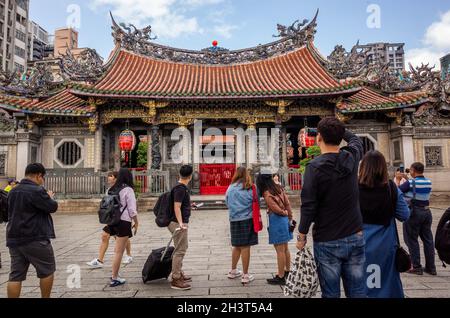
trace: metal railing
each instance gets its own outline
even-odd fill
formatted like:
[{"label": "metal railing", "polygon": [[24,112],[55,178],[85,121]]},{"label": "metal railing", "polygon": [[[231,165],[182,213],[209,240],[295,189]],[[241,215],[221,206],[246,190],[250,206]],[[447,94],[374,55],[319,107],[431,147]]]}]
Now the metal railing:
[{"label": "metal railing", "polygon": [[[280,181],[285,190],[290,194],[297,193],[301,191],[302,183],[302,176],[299,171],[299,169],[293,168],[288,168],[284,169],[281,169],[277,172],[280,177]],[[255,183],[261,170],[261,167],[252,170],[252,176]]]},{"label": "metal railing", "polygon": [[[57,199],[66,199],[71,198],[75,199],[88,198],[96,198],[105,195],[108,188],[107,173],[103,172],[96,172],[84,170],[69,170],[58,170],[48,171],[45,177],[45,188],[54,192]],[[169,190],[169,172],[165,171],[158,171],[151,170],[147,171],[132,171],[134,179],[135,191],[137,195],[157,196]]]},{"label": "metal railing", "polygon": [[48,171],[45,177],[45,188],[54,192],[58,198],[91,198],[105,194],[107,189],[107,174],[102,172],[84,171],[73,170],[67,169],[69,170],[62,170]]},{"label": "metal railing", "polygon": [[170,175],[169,171],[149,170],[145,171],[133,171],[134,180],[135,186],[135,192],[138,194],[152,196],[157,196],[162,194],[170,190]]}]

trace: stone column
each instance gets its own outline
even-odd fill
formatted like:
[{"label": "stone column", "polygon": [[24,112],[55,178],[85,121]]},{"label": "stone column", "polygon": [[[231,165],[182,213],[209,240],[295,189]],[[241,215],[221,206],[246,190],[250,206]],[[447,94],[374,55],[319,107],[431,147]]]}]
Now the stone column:
[{"label": "stone column", "polygon": [[236,155],[235,153],[236,159],[236,163],[238,166],[247,165],[248,161],[246,159],[246,147],[247,143],[245,133],[245,129],[241,126],[240,126],[236,129],[235,142],[235,147]]},{"label": "stone column", "polygon": [[412,135],[407,134],[409,135],[403,135],[401,139],[402,145],[403,156],[403,160],[405,165],[405,167],[409,167],[415,162],[414,153],[413,135],[411,134]]},{"label": "stone column", "polygon": [[95,133],[95,172],[97,172],[102,171],[103,167],[102,159],[102,155],[103,135],[103,127],[100,125],[97,129]]},{"label": "stone column", "polygon": [[17,152],[16,173],[16,177],[19,181],[24,178],[27,165],[31,163],[32,157],[32,147],[36,147],[36,162],[40,162],[39,154],[40,140],[41,136],[39,134],[31,132],[27,132],[29,131],[24,129],[19,129],[16,134],[17,138]]},{"label": "stone column", "polygon": [[283,127],[281,133],[281,152],[282,150],[281,157],[282,163],[281,167],[284,169],[287,169],[288,167],[287,148],[287,131],[285,127]]},{"label": "stone column", "polygon": [[281,123],[277,123],[275,126],[275,133],[276,134],[271,137],[273,148],[274,153],[273,156],[274,164],[278,169],[282,169],[284,167],[283,162],[283,128]]},{"label": "stone column", "polygon": [[160,131],[159,126],[154,124],[151,128],[151,169],[154,170],[160,170],[161,168],[162,157],[161,152]]},{"label": "stone column", "polygon": [[258,164],[258,139],[256,127],[254,126],[249,125],[247,129],[246,138],[246,146],[245,144],[246,152],[246,156],[247,168],[252,169],[254,165]]}]

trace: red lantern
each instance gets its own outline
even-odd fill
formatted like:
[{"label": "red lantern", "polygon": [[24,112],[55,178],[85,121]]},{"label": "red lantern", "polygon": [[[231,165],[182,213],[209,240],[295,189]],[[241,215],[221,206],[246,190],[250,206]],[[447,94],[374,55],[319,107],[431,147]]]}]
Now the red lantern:
[{"label": "red lantern", "polygon": [[301,129],[299,136],[299,140],[301,147],[308,148],[314,146],[317,138],[308,136],[308,135],[305,129]]},{"label": "red lantern", "polygon": [[135,135],[132,131],[128,130],[126,130],[122,132],[119,137],[119,146],[121,150],[127,152],[131,151],[135,148],[136,144],[136,139]]},{"label": "red lantern", "polygon": [[214,40],[212,43],[213,47],[217,47],[218,45],[218,41]]}]

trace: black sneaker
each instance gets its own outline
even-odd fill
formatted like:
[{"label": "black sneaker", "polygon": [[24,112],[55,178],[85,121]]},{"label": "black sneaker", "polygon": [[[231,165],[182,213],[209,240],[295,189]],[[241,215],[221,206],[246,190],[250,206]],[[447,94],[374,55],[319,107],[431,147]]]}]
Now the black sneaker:
[{"label": "black sneaker", "polygon": [[276,278],[268,279],[267,280],[268,284],[273,285],[285,285],[286,283],[285,278],[280,278],[277,274],[277,276],[274,277]]},{"label": "black sneaker", "polygon": [[433,276],[437,276],[437,271],[435,270],[431,270],[425,269],[424,272],[428,274]]},{"label": "black sneaker", "polygon": [[413,268],[415,269],[411,269],[406,273],[422,276],[423,274],[423,269],[421,268]]}]

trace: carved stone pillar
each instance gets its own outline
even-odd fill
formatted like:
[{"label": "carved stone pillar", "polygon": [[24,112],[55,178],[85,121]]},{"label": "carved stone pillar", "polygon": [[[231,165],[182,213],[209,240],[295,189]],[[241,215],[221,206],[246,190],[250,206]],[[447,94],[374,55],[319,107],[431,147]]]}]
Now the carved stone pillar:
[{"label": "carved stone pillar", "polygon": [[101,124],[95,132],[95,172],[102,171],[103,167],[102,157],[103,147],[103,126],[102,128]]},{"label": "carved stone pillar", "polygon": [[283,135],[282,130],[283,132],[283,128],[282,124],[277,123],[275,126],[275,132],[274,130],[275,135],[271,138],[276,138],[277,140],[273,139],[273,141],[272,141],[274,149],[273,148],[274,153],[273,158],[274,162],[274,166],[279,168],[280,169],[284,168],[283,167]]},{"label": "carved stone pillar", "polygon": [[151,169],[154,170],[160,170],[161,168],[162,157],[161,152],[160,132],[159,127],[158,125],[153,125],[151,128],[151,159],[152,164],[151,165]]}]

